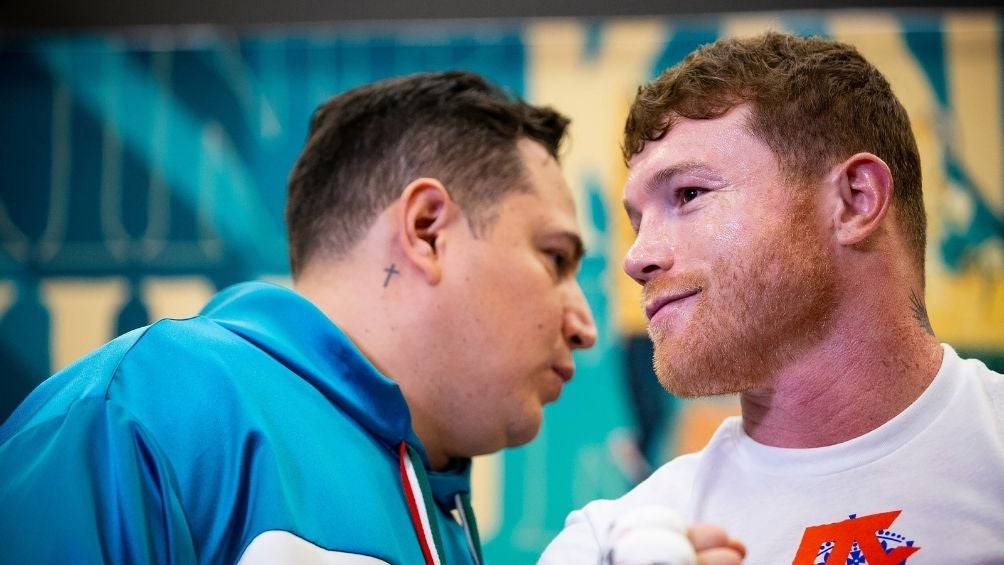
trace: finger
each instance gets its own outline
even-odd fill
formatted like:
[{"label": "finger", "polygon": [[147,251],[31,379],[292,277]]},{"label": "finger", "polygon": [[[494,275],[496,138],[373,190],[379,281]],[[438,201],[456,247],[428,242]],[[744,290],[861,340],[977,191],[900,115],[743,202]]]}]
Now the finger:
[{"label": "finger", "polygon": [[728,547],[739,554],[741,558],[745,558],[746,554],[746,548],[744,544],[740,541],[734,538],[730,538],[728,543]]},{"label": "finger", "polygon": [[728,546],[729,538],[723,529],[715,525],[704,523],[695,523],[688,529],[687,534],[696,551],[700,552],[705,549],[708,549]]},{"label": "finger", "polygon": [[742,554],[732,548],[718,547],[720,548],[708,549],[698,553],[697,565],[742,565]]},{"label": "finger", "polygon": [[688,530],[688,537],[697,552],[702,555],[701,551],[717,549],[725,549],[738,556],[740,560],[746,556],[746,549],[744,545],[741,541],[729,537],[723,529],[712,524],[703,523],[699,523],[691,526]]}]

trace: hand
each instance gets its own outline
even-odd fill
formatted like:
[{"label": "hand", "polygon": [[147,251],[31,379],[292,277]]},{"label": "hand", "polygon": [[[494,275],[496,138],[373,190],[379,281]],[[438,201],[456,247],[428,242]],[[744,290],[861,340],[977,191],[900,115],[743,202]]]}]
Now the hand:
[{"label": "hand", "polygon": [[699,523],[691,526],[687,531],[687,536],[697,553],[697,565],[740,565],[746,553],[746,548],[741,542],[730,537],[719,527],[711,524]]},{"label": "hand", "polygon": [[609,548],[605,551],[603,563],[610,565],[740,565],[746,553],[745,545],[729,537],[721,527],[705,523],[695,524],[688,528],[684,518],[671,509],[660,505],[645,505],[621,514],[611,525],[608,537]]}]

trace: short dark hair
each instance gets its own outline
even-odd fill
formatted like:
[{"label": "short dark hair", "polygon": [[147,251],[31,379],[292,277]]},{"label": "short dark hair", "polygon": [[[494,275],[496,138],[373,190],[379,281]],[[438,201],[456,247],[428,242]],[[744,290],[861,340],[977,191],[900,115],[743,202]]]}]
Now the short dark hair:
[{"label": "short dark hair", "polygon": [[407,75],[369,84],[338,94],[321,105],[312,116],[308,140],[290,176],[286,212],[291,270],[295,278],[315,252],[337,257],[349,251],[369,228],[376,216],[399,196],[408,183],[421,176],[439,179],[466,215],[476,233],[493,221],[492,209],[505,193],[531,190],[517,143],[523,137],[541,143],[555,159],[569,120],[550,108],[532,106],[471,72],[453,71]]},{"label": "short dark hair", "polygon": [[892,172],[895,217],[901,227],[914,260],[923,276],[926,228],[919,153],[907,113],[880,72],[851,45],[822,38],[806,38],[772,31],[754,37],[722,39],[698,49],[653,81],[640,87],[626,123],[623,150],[626,161],[643,150],[645,143],[663,138],[677,118],[702,119],[717,118],[739,104],[750,104],[749,131],[771,149],[788,181],[804,185],[820,179],[827,169],[859,151],[869,151],[885,161]]}]

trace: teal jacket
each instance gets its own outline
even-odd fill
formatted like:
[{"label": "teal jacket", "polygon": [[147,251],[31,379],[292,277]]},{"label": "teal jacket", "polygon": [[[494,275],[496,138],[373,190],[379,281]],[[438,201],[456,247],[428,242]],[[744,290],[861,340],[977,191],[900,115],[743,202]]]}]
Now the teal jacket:
[{"label": "teal jacket", "polygon": [[293,291],[263,283],[246,283],[221,291],[196,318],[163,320],[121,336],[40,384],[0,429],[0,563],[232,563],[297,562],[318,557],[317,562],[425,564],[402,474],[401,442],[406,442],[423,481],[427,511],[437,532],[443,562],[475,563],[476,528],[472,537],[451,514],[469,496],[469,460],[457,461],[450,472],[429,472],[423,447],[411,427],[409,410],[397,385],[380,373],[321,311]]}]

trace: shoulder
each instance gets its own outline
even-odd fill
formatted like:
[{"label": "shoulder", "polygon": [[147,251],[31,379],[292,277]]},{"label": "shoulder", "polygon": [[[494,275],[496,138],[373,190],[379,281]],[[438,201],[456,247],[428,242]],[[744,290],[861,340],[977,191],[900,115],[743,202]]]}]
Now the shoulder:
[{"label": "shoulder", "polygon": [[1004,409],[1004,375],[988,368],[984,362],[978,359],[970,358],[961,358],[951,345],[943,344],[944,351],[943,370],[961,386],[980,391],[980,396],[984,396],[994,403],[998,410]]},{"label": "shoulder", "polygon": [[79,403],[103,402],[110,384],[122,360],[142,339],[150,327],[143,327],[122,335],[77,360],[45,380],[27,396],[0,429],[0,444],[4,443],[12,436],[48,422],[61,419]]},{"label": "shoulder", "polygon": [[183,319],[164,319],[152,324],[123,356],[114,371],[108,392],[108,396],[115,395],[114,384],[126,384],[133,386],[158,386],[166,384],[165,380],[178,385],[197,378],[203,386],[206,374],[232,373],[232,367],[237,360],[255,352],[255,347],[214,321],[202,316]]},{"label": "shoulder", "polygon": [[991,370],[981,360],[963,358],[949,345],[943,343],[944,355],[942,370],[945,377],[950,378],[953,385],[954,394],[953,406],[965,411],[966,416],[970,418],[976,417],[982,419],[989,425],[988,419],[995,423],[1000,436],[1004,437],[1004,375]]},{"label": "shoulder", "polygon": [[74,562],[100,562],[110,554],[125,562],[151,562],[159,560],[165,544],[176,562],[195,562],[195,552],[189,538],[184,513],[176,496],[177,486],[174,473],[156,443],[128,410],[99,396],[91,396],[74,403],[66,413],[22,430],[0,446],[0,474],[9,488],[0,488],[0,507],[13,509],[9,512],[0,512],[0,537],[5,537],[4,553],[15,562],[67,562],[66,548],[72,547]]},{"label": "shoulder", "polygon": [[216,324],[199,316],[181,320],[165,319],[122,335],[74,362],[39,385],[22,403],[0,429],[0,445],[15,435],[35,427],[64,419],[72,411],[86,405],[86,413],[100,408],[96,404],[115,402],[119,408],[134,413],[141,412],[144,405],[162,404],[169,396],[197,392],[185,383],[197,373],[227,371],[227,342],[237,341]]}]

